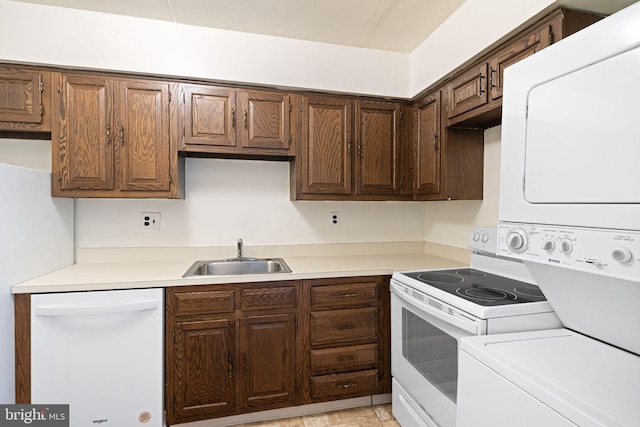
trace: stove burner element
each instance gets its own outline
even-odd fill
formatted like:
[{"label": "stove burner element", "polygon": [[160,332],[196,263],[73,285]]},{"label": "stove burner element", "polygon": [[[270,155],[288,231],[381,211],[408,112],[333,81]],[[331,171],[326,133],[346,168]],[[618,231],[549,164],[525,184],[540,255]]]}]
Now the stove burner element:
[{"label": "stove burner element", "polygon": [[486,287],[479,286],[471,288],[459,288],[455,291],[459,296],[470,298],[475,300],[476,299],[495,301],[502,300],[516,300],[517,296],[510,292],[502,290]]},{"label": "stove burner element", "polygon": [[458,269],[436,270],[405,272],[401,274],[421,282],[425,286],[430,286],[445,292],[456,295],[476,304],[486,306],[493,306],[546,301],[542,292],[536,285],[470,268],[462,268]]},{"label": "stove burner element", "polygon": [[455,274],[432,272],[423,272],[418,275],[417,278],[422,281],[426,283],[438,283],[442,284],[449,283],[459,283],[464,281],[464,277],[459,276]]}]

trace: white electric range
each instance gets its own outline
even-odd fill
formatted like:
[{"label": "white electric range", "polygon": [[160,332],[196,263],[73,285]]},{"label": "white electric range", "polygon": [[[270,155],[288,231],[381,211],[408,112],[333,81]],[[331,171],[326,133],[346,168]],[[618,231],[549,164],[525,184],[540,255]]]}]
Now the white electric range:
[{"label": "white electric range", "polygon": [[455,427],[458,376],[459,341],[463,337],[510,332],[558,328],[561,324],[547,301],[521,262],[495,256],[497,239],[496,228],[476,228],[471,232],[469,245],[473,250],[470,267],[436,270],[395,272],[391,282],[391,303],[393,399],[394,415],[402,426]]}]

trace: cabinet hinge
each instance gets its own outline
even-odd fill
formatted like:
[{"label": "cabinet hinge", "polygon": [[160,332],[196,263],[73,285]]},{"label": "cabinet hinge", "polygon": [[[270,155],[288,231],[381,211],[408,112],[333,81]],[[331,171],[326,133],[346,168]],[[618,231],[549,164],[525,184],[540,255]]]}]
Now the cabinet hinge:
[{"label": "cabinet hinge", "polygon": [[399,115],[400,119],[404,118],[403,117],[403,114],[401,110]]},{"label": "cabinet hinge", "polygon": [[303,112],[303,103],[300,103],[300,112]]},{"label": "cabinet hinge", "polygon": [[293,107],[291,106],[293,105],[289,104],[289,112],[292,112]]},{"label": "cabinet hinge", "polygon": [[43,92],[44,90],[42,78],[41,74],[39,77],[39,86],[40,92]]},{"label": "cabinet hinge", "polygon": [[170,91],[168,94],[168,99],[170,103],[172,100],[172,96]]},{"label": "cabinet hinge", "polygon": [[44,105],[41,105],[40,108],[40,110],[41,118],[44,114]]},{"label": "cabinet hinge", "polygon": [[61,91],[61,87],[60,83],[57,83],[57,92],[60,93]]}]

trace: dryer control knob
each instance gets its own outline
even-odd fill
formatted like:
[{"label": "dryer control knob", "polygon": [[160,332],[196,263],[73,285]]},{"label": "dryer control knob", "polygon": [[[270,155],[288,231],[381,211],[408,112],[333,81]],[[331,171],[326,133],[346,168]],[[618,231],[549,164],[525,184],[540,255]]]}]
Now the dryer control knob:
[{"label": "dryer control knob", "polygon": [[560,243],[559,249],[561,253],[567,254],[571,253],[573,249],[573,245],[572,241],[567,239],[563,239]]},{"label": "dryer control knob", "polygon": [[519,253],[526,251],[528,247],[528,235],[524,230],[518,229],[513,230],[509,231],[506,237],[508,247],[512,252]]},{"label": "dryer control knob", "polygon": [[611,254],[614,260],[619,261],[617,262],[624,263],[629,262],[632,258],[632,254],[630,250],[626,248],[617,248],[613,250]]}]

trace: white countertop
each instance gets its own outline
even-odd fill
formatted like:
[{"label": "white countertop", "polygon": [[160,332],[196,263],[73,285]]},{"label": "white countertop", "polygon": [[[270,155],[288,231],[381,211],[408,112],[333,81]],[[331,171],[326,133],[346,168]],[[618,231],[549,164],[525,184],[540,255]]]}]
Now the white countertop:
[{"label": "white countertop", "polygon": [[160,287],[248,282],[291,280],[336,277],[380,275],[391,275],[394,271],[407,270],[448,268],[468,265],[460,261],[430,254],[413,252],[404,253],[325,256],[283,256],[293,273],[272,274],[213,276],[202,276],[186,278],[181,277],[196,260],[111,262],[81,262],[16,285],[12,287],[12,293],[40,293]]}]

